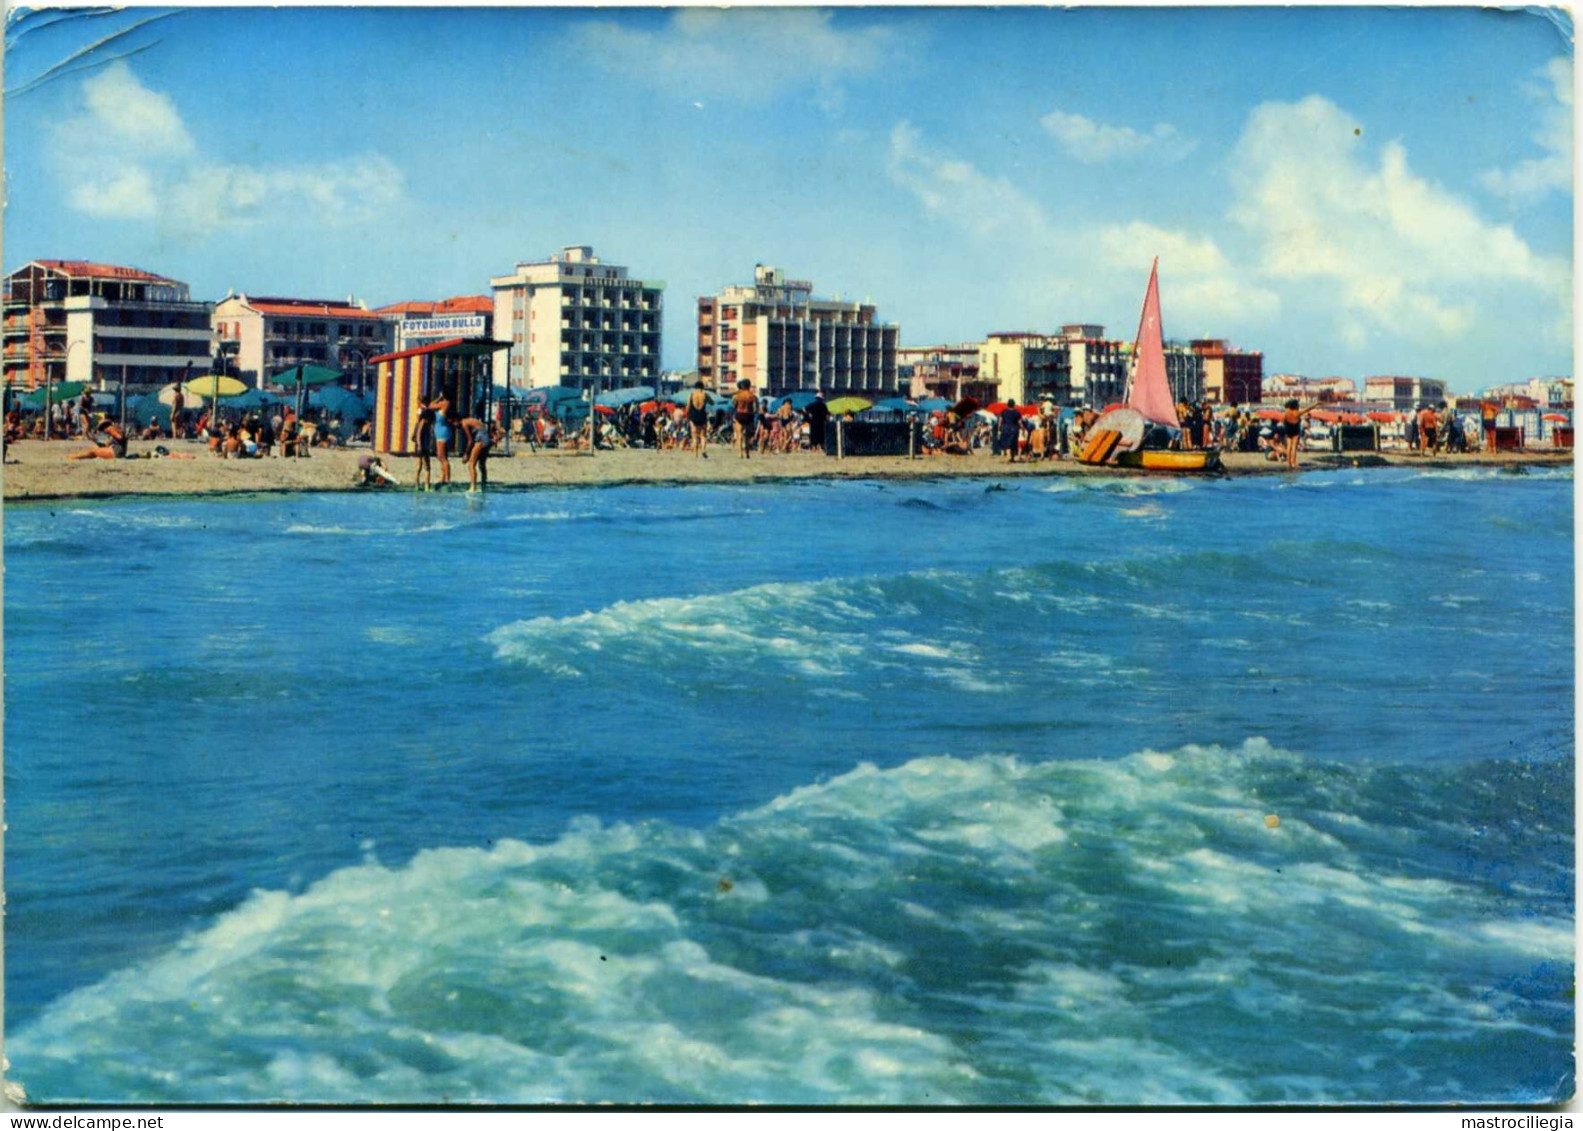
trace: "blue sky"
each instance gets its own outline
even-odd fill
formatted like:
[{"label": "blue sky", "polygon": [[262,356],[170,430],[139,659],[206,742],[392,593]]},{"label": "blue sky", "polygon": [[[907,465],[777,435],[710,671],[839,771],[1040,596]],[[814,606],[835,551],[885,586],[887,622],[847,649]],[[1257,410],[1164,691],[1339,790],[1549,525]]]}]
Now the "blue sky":
[{"label": "blue sky", "polygon": [[237,291],[388,302],[487,292],[489,278],[575,243],[666,286],[665,365],[691,367],[695,300],[770,263],[815,283],[817,294],[873,300],[911,346],[1089,320],[1126,339],[1134,332],[1151,259],[1159,255],[1166,335],[1221,337],[1266,354],[1266,371],[1349,377],[1398,372],[1447,378],[1457,390],[1572,371],[1572,29],[1541,14],[1464,8],[854,9],[78,9],[13,13],[6,32],[6,271],[34,258],[80,258],[134,265],[187,281],[200,299]]}]

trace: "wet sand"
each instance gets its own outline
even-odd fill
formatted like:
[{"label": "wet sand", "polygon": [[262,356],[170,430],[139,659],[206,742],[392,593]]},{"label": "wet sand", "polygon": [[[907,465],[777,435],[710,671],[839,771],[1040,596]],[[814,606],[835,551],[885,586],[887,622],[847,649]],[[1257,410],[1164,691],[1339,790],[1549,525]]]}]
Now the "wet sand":
[{"label": "wet sand", "polygon": [[[886,479],[970,476],[1131,475],[1166,474],[1081,466],[1073,459],[1013,464],[984,452],[972,456],[870,457],[839,459],[815,453],[764,454],[745,460],[724,448],[712,448],[706,460],[680,451],[621,450],[591,454],[567,451],[527,451],[514,444],[511,456],[498,452],[489,460],[490,486],[496,490],[575,485],[723,483],[826,478]],[[67,461],[67,454],[87,446],[83,442],[27,440],[10,446],[3,471],[3,498],[9,501],[129,495],[197,495],[356,490],[357,460],[367,449],[317,449],[305,458],[223,460],[211,455],[197,442],[163,442],[175,454],[194,457]],[[1537,449],[1524,452],[1427,457],[1404,453],[1341,455],[1313,452],[1300,455],[1300,470],[1332,469],[1357,463],[1441,468],[1571,466],[1571,451]],[[1223,456],[1226,475],[1282,474],[1285,467],[1254,454],[1234,453]],[[406,457],[383,457],[386,465],[409,490],[416,462]],[[467,489],[467,469],[460,460],[452,459],[452,490]],[[131,456],[153,455],[154,442],[132,442]],[[435,481],[441,475],[435,460]]]}]

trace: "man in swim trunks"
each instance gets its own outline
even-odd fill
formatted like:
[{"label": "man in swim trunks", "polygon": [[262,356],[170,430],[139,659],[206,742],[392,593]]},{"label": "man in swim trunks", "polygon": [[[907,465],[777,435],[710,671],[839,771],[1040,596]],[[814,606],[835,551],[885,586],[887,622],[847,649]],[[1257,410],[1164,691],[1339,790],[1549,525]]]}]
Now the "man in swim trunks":
[{"label": "man in swim trunks", "polygon": [[708,426],[708,409],[709,399],[703,379],[699,379],[687,400],[686,413],[691,435],[691,444],[696,457],[707,458],[706,453]]},{"label": "man in swim trunks", "polygon": [[758,407],[758,399],[749,380],[743,379],[738,381],[738,390],[732,399],[734,415],[734,438],[743,459],[750,458],[750,448],[755,429]]}]

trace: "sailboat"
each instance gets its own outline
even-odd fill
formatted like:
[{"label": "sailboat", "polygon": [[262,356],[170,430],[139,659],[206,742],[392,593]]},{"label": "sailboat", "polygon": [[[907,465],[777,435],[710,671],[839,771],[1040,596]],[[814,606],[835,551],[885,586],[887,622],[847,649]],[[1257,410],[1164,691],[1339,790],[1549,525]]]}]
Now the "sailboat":
[{"label": "sailboat", "polygon": [[1108,411],[1096,422],[1091,438],[1078,458],[1085,463],[1113,462],[1123,467],[1188,472],[1216,470],[1220,466],[1218,451],[1179,451],[1152,443],[1165,429],[1179,434],[1181,426],[1169,386],[1165,362],[1158,285],[1158,261],[1156,257],[1151,270],[1134,351],[1135,364],[1129,380],[1125,406]]}]

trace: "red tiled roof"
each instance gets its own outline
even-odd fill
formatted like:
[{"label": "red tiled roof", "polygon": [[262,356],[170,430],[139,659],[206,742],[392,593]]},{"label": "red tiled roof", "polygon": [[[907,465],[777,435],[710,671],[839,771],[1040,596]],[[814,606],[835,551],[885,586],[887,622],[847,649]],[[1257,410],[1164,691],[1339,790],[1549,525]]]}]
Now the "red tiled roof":
[{"label": "red tiled roof", "polygon": [[492,314],[494,310],[494,300],[487,296],[457,296],[436,302],[412,301],[392,304],[376,308],[376,313],[383,315],[405,314],[410,315],[428,315],[469,313],[476,314]]},{"label": "red tiled roof", "polygon": [[109,278],[136,281],[167,283],[177,283],[178,281],[136,268],[72,260],[34,260],[41,266],[75,277]]},{"label": "red tiled roof", "polygon": [[249,306],[261,313],[272,315],[333,317],[337,318],[382,320],[379,314],[341,302],[315,299],[298,299],[279,297],[255,297],[247,296],[246,300]]},{"label": "red tiled roof", "polygon": [[433,354],[475,356],[494,352],[511,347],[512,343],[482,338],[453,338],[427,344],[423,346],[368,358],[368,364],[375,364],[412,357]]}]

